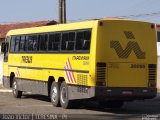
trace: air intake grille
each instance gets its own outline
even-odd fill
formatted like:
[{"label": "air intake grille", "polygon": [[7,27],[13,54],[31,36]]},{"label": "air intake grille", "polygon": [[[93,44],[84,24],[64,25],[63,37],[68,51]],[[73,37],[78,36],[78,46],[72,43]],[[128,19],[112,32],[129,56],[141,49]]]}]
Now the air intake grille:
[{"label": "air intake grille", "polygon": [[100,81],[105,81],[106,71],[106,63],[97,63],[97,71],[96,72],[97,76],[97,80]]},{"label": "air intake grille", "polygon": [[78,85],[87,86],[88,84],[88,75],[80,74],[78,74],[77,77],[77,81]]},{"label": "air intake grille", "polygon": [[148,76],[149,81],[150,81],[154,80],[155,82],[156,78],[156,68],[157,68],[156,64],[149,64],[148,67],[148,73],[149,71]]}]

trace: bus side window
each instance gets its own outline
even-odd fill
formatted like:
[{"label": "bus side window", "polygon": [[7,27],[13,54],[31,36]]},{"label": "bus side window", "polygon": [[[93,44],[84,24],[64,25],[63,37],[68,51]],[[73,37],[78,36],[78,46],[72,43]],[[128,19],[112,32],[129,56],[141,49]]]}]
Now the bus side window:
[{"label": "bus side window", "polygon": [[15,38],[17,37],[13,36],[11,37],[10,46],[10,52],[14,52],[15,44]]},{"label": "bus side window", "polygon": [[90,49],[90,45],[91,33],[90,31],[79,31],[81,32],[77,32],[76,43],[76,50],[81,50],[81,51],[85,50],[89,50]]},{"label": "bus side window", "polygon": [[67,33],[62,33],[62,37],[61,50],[67,50],[68,44],[69,34]]},{"label": "bus side window", "polygon": [[24,50],[25,46],[25,36],[23,34],[21,37],[19,48],[20,47],[19,49],[22,53],[25,49]]},{"label": "bus side window", "polygon": [[91,31],[84,31],[84,38],[83,45],[82,46],[83,50],[89,50],[90,48],[91,35]]},{"label": "bus side window", "polygon": [[62,42],[61,49],[64,50],[69,50],[67,51],[72,50],[73,51],[74,50],[75,38],[75,33],[74,32],[71,32],[67,33],[63,33],[62,36]]},{"label": "bus side window", "polygon": [[24,47],[24,51],[28,51],[28,40],[29,36],[27,34],[25,37]]},{"label": "bus side window", "polygon": [[42,35],[39,35],[39,50],[42,51],[46,51],[47,49],[47,47],[48,35],[46,34]]},{"label": "bus side window", "polygon": [[75,32],[70,32],[69,35],[69,39],[67,49],[70,50],[74,50],[75,42]]},{"label": "bus side window", "polygon": [[53,34],[49,34],[49,38],[48,47],[48,51],[50,51],[54,50],[55,35]]},{"label": "bus side window", "polygon": [[48,51],[58,51],[59,50],[59,46],[60,42],[58,38],[57,40],[57,37],[55,39],[55,35],[56,36],[58,36],[53,33],[49,35],[48,49]]},{"label": "bus side window", "polygon": [[60,44],[61,34],[60,33],[56,33],[55,36],[54,45],[53,43],[54,50],[59,51],[60,49]]},{"label": "bus side window", "polygon": [[28,37],[28,51],[37,51],[38,49],[38,39],[37,35],[32,35]]},{"label": "bus side window", "polygon": [[17,52],[19,51],[19,44],[21,36],[20,38],[20,36],[16,36],[15,41],[15,46],[14,51]]},{"label": "bus side window", "polygon": [[33,37],[32,36],[28,36],[28,51],[33,51]]},{"label": "bus side window", "polygon": [[77,32],[76,39],[76,50],[82,50],[82,48],[84,36],[83,32]]},{"label": "bus side window", "polygon": [[33,43],[33,51],[37,51],[39,46],[38,45],[38,37],[39,36],[35,35],[33,37],[32,35]]}]

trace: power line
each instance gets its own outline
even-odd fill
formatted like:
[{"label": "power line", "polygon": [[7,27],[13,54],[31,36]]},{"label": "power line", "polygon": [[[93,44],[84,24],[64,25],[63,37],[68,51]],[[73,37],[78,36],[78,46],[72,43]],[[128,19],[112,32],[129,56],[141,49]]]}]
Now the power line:
[{"label": "power line", "polygon": [[148,17],[153,16],[160,15],[160,11],[156,12],[148,13],[139,14],[135,14],[123,16],[117,16],[115,17],[126,18],[137,18]]},{"label": "power line", "polygon": [[[113,16],[114,19],[114,17],[117,18],[142,18],[151,17],[155,17],[153,18],[159,17],[160,13],[160,11],[156,12],[149,13],[135,14],[122,16]],[[68,20],[72,22],[73,21],[73,22],[78,21],[90,20],[92,19],[77,19],[75,20]],[[105,19],[103,18],[96,18],[99,19]]]},{"label": "power line", "polygon": [[[151,18],[155,17],[153,18],[160,17],[160,11],[157,12],[147,13],[138,14],[134,14],[121,16],[110,16],[114,18],[114,17],[117,18],[133,18],[131,19],[138,18],[146,18],[147,17]],[[80,21],[91,20],[92,18],[88,19],[80,19],[68,20],[68,22],[75,22]],[[6,22],[2,21],[1,23],[0,21],[0,24],[10,24],[19,23],[17,22]],[[95,18],[98,19],[105,19],[103,18]],[[31,22],[33,22],[32,20]]]}]

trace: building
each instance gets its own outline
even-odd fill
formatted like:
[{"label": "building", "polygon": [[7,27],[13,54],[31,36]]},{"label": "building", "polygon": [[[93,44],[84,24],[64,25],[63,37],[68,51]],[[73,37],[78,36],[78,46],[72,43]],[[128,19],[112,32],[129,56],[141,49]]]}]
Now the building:
[{"label": "building", "polygon": [[[53,25],[57,24],[57,22],[55,21],[39,21],[37,22],[27,22],[21,23],[7,24],[0,24],[0,52],[1,50],[1,45],[3,41],[5,41],[6,34],[7,34],[9,30],[17,29],[22,28],[36,27],[40,26]],[[0,54],[0,86],[2,83],[2,76],[3,70],[2,72],[3,68],[2,70],[3,64],[3,56],[4,55]]]},{"label": "building", "polygon": [[40,21],[36,22],[28,22],[20,23],[6,24],[0,24],[0,46],[1,44],[5,39],[6,35],[9,30],[23,28],[35,27],[49,25],[53,25],[58,23],[55,21]]}]

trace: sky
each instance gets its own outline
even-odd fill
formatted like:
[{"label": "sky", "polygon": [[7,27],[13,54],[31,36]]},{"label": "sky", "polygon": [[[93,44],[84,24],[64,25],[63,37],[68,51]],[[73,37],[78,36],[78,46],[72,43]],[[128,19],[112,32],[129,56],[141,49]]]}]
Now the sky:
[{"label": "sky", "polygon": [[[138,20],[142,20],[151,22],[160,23],[160,0],[66,0],[67,8],[67,21],[72,22],[82,20],[101,18],[108,17],[121,17]],[[29,22],[45,20],[58,20],[58,1],[60,0],[0,0],[0,24],[14,23],[17,22]]]}]

